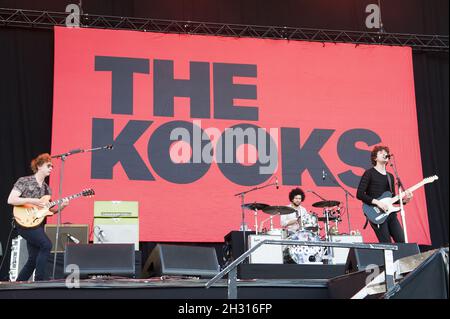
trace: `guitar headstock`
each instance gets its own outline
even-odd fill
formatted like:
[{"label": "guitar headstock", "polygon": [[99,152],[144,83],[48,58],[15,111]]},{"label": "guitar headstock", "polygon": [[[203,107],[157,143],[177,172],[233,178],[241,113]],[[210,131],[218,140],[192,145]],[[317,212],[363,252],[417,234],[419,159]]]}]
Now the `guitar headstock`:
[{"label": "guitar headstock", "polygon": [[431,183],[438,179],[438,176],[437,175],[433,175],[433,176],[428,177],[424,179],[424,182],[427,183]]},{"label": "guitar headstock", "polygon": [[82,196],[91,196],[95,195],[95,191],[93,189],[89,188],[90,189],[84,189],[82,192]]}]

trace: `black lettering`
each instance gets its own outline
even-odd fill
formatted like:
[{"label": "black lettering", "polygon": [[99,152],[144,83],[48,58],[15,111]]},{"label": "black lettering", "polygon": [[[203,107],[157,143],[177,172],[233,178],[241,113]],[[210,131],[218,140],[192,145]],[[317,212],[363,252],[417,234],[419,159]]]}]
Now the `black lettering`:
[{"label": "black lettering", "polygon": [[91,179],[112,179],[113,175],[113,168],[119,161],[130,180],[154,180],[154,178],[148,169],[135,148],[134,144],[145,131],[152,123],[152,121],[144,121],[130,120],[115,140],[114,138],[114,123],[112,119],[107,119],[93,118],[92,146],[93,148],[111,144],[115,145],[112,150],[98,151],[92,153]]},{"label": "black lettering", "polygon": [[[191,183],[201,178],[208,170],[210,166],[210,163],[204,163],[203,159],[201,159],[200,163],[194,163],[191,156],[191,161],[187,163],[177,163],[173,162],[170,156],[170,147],[175,141],[171,140],[170,138],[172,130],[179,128],[183,128],[189,131],[191,137],[190,142],[191,149],[193,150],[193,124],[185,121],[173,121],[161,125],[152,135],[148,144],[148,157],[153,168],[158,175],[170,182],[178,184],[184,184]],[[201,149],[211,142],[208,140],[202,140],[201,145]],[[207,134],[202,131],[201,133],[204,137]]]},{"label": "black lettering", "polygon": [[[216,154],[219,149],[221,150],[221,157],[217,158],[218,166],[219,168],[226,178],[239,185],[248,186],[261,184],[272,176],[270,173],[266,174],[261,173],[263,167],[268,167],[270,163],[263,163],[260,161],[261,155],[261,150],[258,149],[259,139],[259,134],[257,134],[255,140],[251,141],[246,135],[241,139],[239,139],[234,136],[226,142],[226,132],[223,132],[216,146]],[[236,151],[239,146],[244,144],[254,145],[258,151],[258,155],[254,164],[249,166],[243,165],[237,161]],[[276,145],[271,136],[265,131],[265,143],[266,155],[268,155],[270,150],[277,153],[274,157],[277,161],[278,155]],[[244,132],[252,133],[248,130],[253,130],[257,133],[259,128],[260,127],[250,124],[238,124],[230,128],[231,130],[240,129]],[[226,143],[232,143],[232,145],[228,145],[228,148],[233,152],[230,155],[232,160],[227,160],[227,147]],[[220,156],[217,153],[216,156]]]},{"label": "black lettering", "polygon": [[95,56],[95,71],[112,71],[112,114],[125,114],[129,115],[133,114],[133,74],[138,73],[149,74],[149,63],[148,59],[102,56]]},{"label": "black lettering", "polygon": [[[364,168],[364,170],[371,167],[370,156],[370,151],[362,150],[355,148],[355,142],[364,142],[369,146],[377,144],[381,142],[381,138],[373,131],[366,129],[353,129],[345,132],[341,135],[338,141],[337,148],[339,158],[345,163],[352,166]],[[346,185],[353,188],[357,188],[361,176],[356,175],[350,170],[349,170],[339,174],[338,175],[342,182]]]},{"label": "black lettering", "polygon": [[258,107],[249,107],[233,106],[233,99],[257,99],[257,92],[256,85],[233,84],[233,76],[244,77],[257,77],[257,70],[256,65],[244,64],[213,63],[214,77],[214,119],[222,119],[250,120],[254,121],[258,120]]},{"label": "black lettering", "polygon": [[[302,185],[302,180],[301,175],[307,169],[309,173],[317,186],[336,186],[330,178],[334,178],[331,172],[319,153],[321,149],[331,136],[335,130],[323,129],[314,129],[302,147],[300,147],[300,129],[296,128],[281,128],[282,165],[283,185]],[[324,181],[322,178],[322,170],[325,171],[328,177]]]},{"label": "black lettering", "polygon": [[210,118],[210,86],[209,63],[203,62],[190,62],[190,80],[174,79],[174,68],[173,61],[165,60],[154,60],[154,115],[172,117],[174,116],[174,97],[190,97],[190,112],[191,118]]}]

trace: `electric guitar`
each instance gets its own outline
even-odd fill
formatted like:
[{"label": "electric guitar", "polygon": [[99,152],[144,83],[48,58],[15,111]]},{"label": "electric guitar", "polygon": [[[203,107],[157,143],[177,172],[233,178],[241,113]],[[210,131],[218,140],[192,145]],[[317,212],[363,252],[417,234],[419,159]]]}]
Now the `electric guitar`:
[{"label": "electric guitar", "polygon": [[73,199],[77,198],[81,196],[91,196],[95,194],[94,189],[86,189],[81,192],[58,200],[50,202],[50,195],[46,195],[39,199],[42,201],[47,202],[44,207],[40,207],[36,205],[28,204],[23,205],[19,206],[14,206],[13,211],[14,218],[17,223],[21,226],[25,228],[33,228],[39,226],[43,222],[46,217],[55,214],[49,210],[53,207],[60,204],[64,201]]},{"label": "electric guitar", "polygon": [[382,224],[388,217],[392,213],[397,212],[401,209],[400,206],[394,206],[393,204],[397,202],[401,198],[405,195],[406,191],[412,192],[424,185],[433,182],[439,178],[436,175],[426,178],[422,181],[404,191],[400,194],[396,196],[392,197],[392,193],[388,191],[384,192],[377,200],[378,200],[388,205],[388,211],[382,211],[378,206],[374,205],[363,204],[363,211],[366,216],[372,223],[377,224]]}]

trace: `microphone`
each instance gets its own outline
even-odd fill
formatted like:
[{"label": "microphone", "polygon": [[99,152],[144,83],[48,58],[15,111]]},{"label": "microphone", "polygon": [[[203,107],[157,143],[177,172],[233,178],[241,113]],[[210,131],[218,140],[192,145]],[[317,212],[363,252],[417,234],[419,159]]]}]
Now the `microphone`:
[{"label": "microphone", "polygon": [[386,154],[385,156],[384,154],[384,159],[389,159],[394,155],[392,154]]},{"label": "microphone", "polygon": [[84,151],[83,149],[79,148],[77,149],[71,150],[67,153],[69,153],[69,155],[80,153],[83,153]]},{"label": "microphone", "polygon": [[70,234],[67,234],[67,237],[71,240],[76,244],[79,244],[80,242],[80,240],[79,240]]},{"label": "microphone", "polygon": [[278,178],[279,177],[274,177],[276,178],[275,181],[276,189],[279,189]]},{"label": "microphone", "polygon": [[325,180],[327,174],[326,174],[325,170],[322,170],[322,180]]}]

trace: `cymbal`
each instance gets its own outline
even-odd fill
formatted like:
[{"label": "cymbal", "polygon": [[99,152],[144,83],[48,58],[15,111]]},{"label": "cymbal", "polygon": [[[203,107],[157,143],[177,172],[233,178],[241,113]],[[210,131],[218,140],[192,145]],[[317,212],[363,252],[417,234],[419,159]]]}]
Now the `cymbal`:
[{"label": "cymbal", "polygon": [[263,208],[262,211],[268,214],[275,215],[279,214],[282,215],[286,214],[290,214],[296,211],[296,210],[290,207],[286,206],[268,206],[270,207]]},{"label": "cymbal", "polygon": [[255,203],[247,203],[240,206],[244,208],[246,209],[255,210],[261,210],[267,207],[269,207],[269,205],[268,204],[253,202]]},{"label": "cymbal", "polygon": [[313,207],[319,207],[321,208],[326,207],[330,207],[337,206],[341,203],[338,201],[332,200],[329,200],[325,201],[320,201],[312,204]]}]

